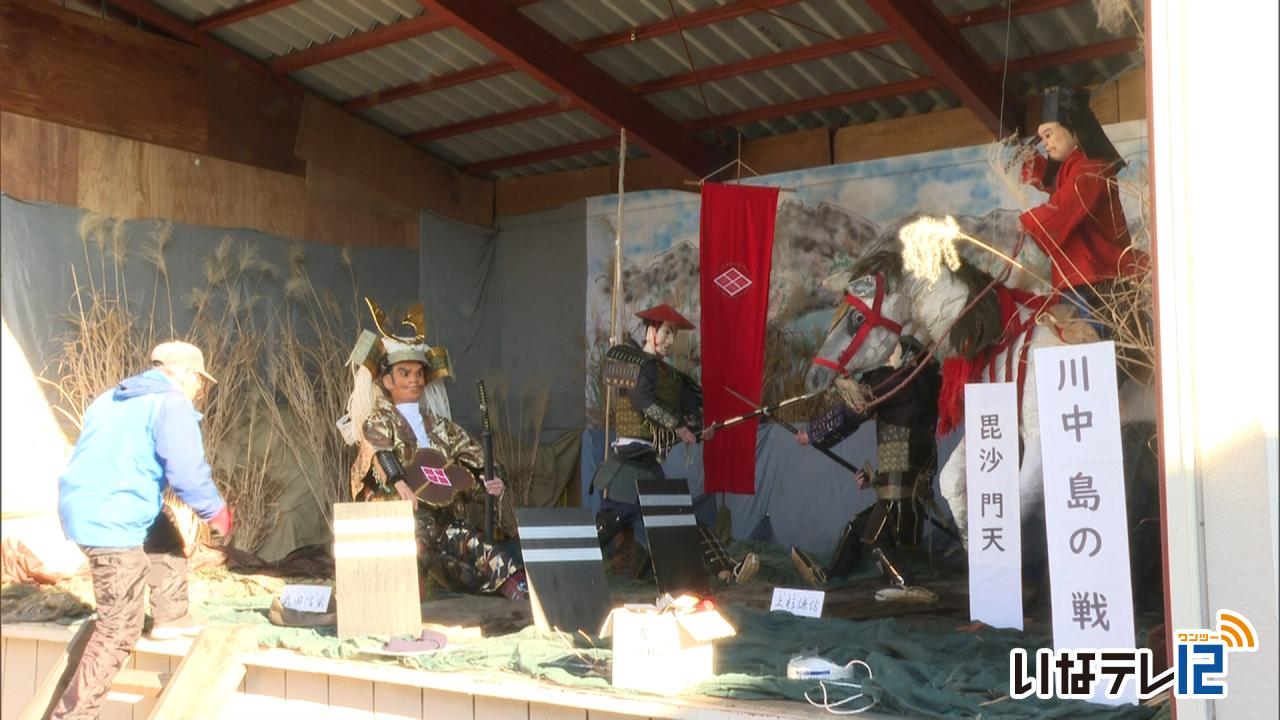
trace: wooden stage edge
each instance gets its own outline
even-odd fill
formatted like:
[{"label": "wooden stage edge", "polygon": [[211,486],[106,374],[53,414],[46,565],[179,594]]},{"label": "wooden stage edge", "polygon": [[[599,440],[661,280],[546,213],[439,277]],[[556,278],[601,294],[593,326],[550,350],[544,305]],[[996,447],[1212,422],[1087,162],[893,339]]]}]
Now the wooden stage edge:
[{"label": "wooden stage edge", "polygon": [[[740,701],[703,697],[667,697],[651,695],[623,695],[565,687],[506,672],[469,672],[437,673],[389,665],[311,657],[282,649],[267,649],[244,654],[246,676],[222,716],[239,720],[262,717],[427,718],[446,720],[553,719],[604,720],[621,717],[748,720],[829,717],[825,711],[796,701]],[[36,690],[52,662],[73,636],[75,627],[49,623],[6,623],[0,630],[3,643],[0,676],[3,717],[21,709]],[[126,667],[153,669],[175,668],[190,648],[191,640],[153,641],[143,638]],[[102,718],[144,718],[152,701],[113,692]],[[873,712],[860,714],[869,720],[888,717]]]}]

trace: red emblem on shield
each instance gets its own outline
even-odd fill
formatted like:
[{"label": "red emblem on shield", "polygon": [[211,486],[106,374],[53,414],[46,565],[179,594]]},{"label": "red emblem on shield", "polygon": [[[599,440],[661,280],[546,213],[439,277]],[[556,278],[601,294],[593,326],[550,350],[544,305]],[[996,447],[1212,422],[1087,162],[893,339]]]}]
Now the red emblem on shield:
[{"label": "red emblem on shield", "polygon": [[443,469],[424,466],[421,466],[422,473],[428,483],[449,487],[454,486]]}]

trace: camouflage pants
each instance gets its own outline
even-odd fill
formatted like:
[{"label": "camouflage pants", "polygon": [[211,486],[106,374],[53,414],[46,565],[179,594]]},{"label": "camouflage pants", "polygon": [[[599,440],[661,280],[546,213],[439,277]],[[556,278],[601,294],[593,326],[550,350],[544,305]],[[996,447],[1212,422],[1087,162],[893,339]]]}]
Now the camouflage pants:
[{"label": "camouflage pants", "polygon": [[460,521],[455,521],[444,528],[442,537],[425,549],[422,562],[428,574],[451,591],[476,594],[497,592],[504,582],[520,568],[512,557],[486,540],[482,533]]},{"label": "camouflage pants", "polygon": [[50,718],[97,718],[104,704],[112,682],[132,652],[142,632],[146,607],[143,598],[144,587],[149,587],[153,621],[160,623],[175,620],[185,615],[188,609],[187,560],[183,553],[181,540],[168,516],[162,512],[148,534],[143,546],[128,548],[103,548],[81,547],[88,557],[97,609],[97,621],[74,675]]}]

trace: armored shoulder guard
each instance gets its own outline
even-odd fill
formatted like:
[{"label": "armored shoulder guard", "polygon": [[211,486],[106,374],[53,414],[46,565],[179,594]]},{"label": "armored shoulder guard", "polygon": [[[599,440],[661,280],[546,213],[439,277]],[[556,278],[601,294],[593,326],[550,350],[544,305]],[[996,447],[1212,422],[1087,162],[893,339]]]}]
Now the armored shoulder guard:
[{"label": "armored shoulder guard", "polygon": [[604,368],[604,381],[610,386],[629,390],[634,388],[637,384],[641,366],[650,356],[646,355],[641,348],[628,344],[619,344],[612,347],[605,353]]}]

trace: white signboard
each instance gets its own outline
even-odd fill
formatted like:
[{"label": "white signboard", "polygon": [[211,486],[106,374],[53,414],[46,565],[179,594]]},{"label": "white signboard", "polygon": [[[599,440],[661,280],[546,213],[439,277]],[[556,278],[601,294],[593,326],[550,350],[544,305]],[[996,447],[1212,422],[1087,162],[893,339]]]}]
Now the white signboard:
[{"label": "white signboard", "polygon": [[280,596],[280,602],[282,607],[302,612],[325,613],[328,609],[332,588],[328,586],[306,585],[285,585]]},{"label": "white signboard", "polygon": [[821,591],[785,588],[774,588],[770,611],[786,611],[798,616],[817,618],[821,617],[826,592]]},{"label": "white signboard", "polygon": [[[1046,525],[1050,570],[1054,649],[1135,648],[1135,636],[1114,343],[1105,342],[1034,350],[1034,359],[1042,441]],[[1127,683],[1122,697],[1108,700],[1101,694],[1106,683],[1100,684],[1093,701],[1111,704],[1137,704],[1135,684]]]},{"label": "white signboard", "polygon": [[965,449],[967,496],[970,617],[993,627],[1023,629],[1021,530],[1019,474],[1019,442],[1016,386],[1012,383],[974,383],[965,385]]}]

